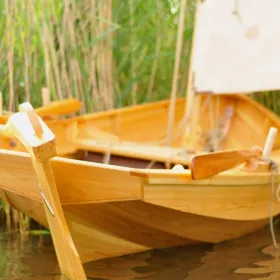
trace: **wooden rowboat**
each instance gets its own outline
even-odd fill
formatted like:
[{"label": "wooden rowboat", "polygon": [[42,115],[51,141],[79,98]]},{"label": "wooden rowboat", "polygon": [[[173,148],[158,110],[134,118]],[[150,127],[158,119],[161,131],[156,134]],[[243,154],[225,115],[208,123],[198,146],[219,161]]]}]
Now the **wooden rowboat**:
[{"label": "wooden rowboat", "polygon": [[[218,242],[235,238],[253,231],[267,224],[270,213],[268,203],[271,197],[271,172],[268,165],[264,164],[265,168],[251,172],[234,169],[203,180],[193,180],[190,170],[166,170],[138,169],[86,162],[79,160],[56,157],[54,135],[28,106],[26,112],[17,113],[11,116],[2,133],[16,136],[26,147],[29,153],[4,150],[0,150],[0,197],[17,209],[27,214],[51,230],[61,271],[71,279],[86,279],[81,264],[88,261],[148,250],[152,248],[160,248],[204,242]],[[273,201],[273,216],[280,213],[280,204]],[[275,174],[275,182],[279,181],[279,177]]]},{"label": "wooden rowboat", "polygon": [[[48,120],[46,124],[34,111],[29,103],[21,104],[20,112],[11,116],[5,126],[1,128],[1,136],[8,141],[15,137],[19,142],[8,150],[4,140],[0,154],[0,197],[17,209],[25,213],[50,229],[53,239],[61,272],[71,279],[87,279],[81,263],[89,261],[143,251],[153,248],[160,248],[206,242],[214,243],[235,238],[258,229],[268,223],[269,217],[280,213],[280,204],[271,196],[272,182],[280,182],[269,160],[279,163],[280,136],[267,137],[270,127],[280,130],[280,121],[278,117],[245,95],[225,94],[202,95],[191,89],[187,103],[184,99],[173,99],[152,104],[138,106],[62,120]],[[171,141],[165,146],[169,107],[175,106]],[[185,125],[191,113],[191,141],[186,141]],[[189,148],[199,152],[222,150],[221,152],[197,156]],[[196,80],[188,88],[202,88],[206,85]],[[263,154],[254,149],[244,150],[255,145],[265,148]],[[179,163],[192,169],[190,170],[177,165],[174,169],[158,169],[171,166]],[[244,93],[251,87],[243,84]],[[271,200],[273,213],[268,209]],[[215,0],[203,1],[208,5]],[[231,84],[227,91],[232,92]],[[86,161],[99,161],[107,164]],[[197,134],[199,126],[202,133]],[[215,93],[215,87],[209,89]],[[213,111],[218,112],[214,117]]]}]

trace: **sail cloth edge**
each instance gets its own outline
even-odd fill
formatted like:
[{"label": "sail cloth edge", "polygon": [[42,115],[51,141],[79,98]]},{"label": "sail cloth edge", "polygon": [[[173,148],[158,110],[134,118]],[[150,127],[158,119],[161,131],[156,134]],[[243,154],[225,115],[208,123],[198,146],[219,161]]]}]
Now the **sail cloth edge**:
[{"label": "sail cloth edge", "polygon": [[269,90],[276,90],[280,89],[280,19],[279,15],[280,7],[280,0],[244,0],[240,1],[228,0],[208,0],[198,4],[197,11],[197,17],[195,41],[193,52],[193,62],[192,69],[195,73],[194,86],[197,93],[206,92],[217,94],[234,93],[238,92],[247,93]]}]

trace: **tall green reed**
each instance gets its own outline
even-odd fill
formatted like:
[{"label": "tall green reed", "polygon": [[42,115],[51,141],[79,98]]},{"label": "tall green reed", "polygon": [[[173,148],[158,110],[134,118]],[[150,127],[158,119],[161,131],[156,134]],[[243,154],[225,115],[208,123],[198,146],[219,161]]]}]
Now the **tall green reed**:
[{"label": "tall green reed", "polygon": [[[22,1],[8,0],[0,3],[2,14],[0,18],[0,35],[2,39],[0,43],[0,74],[3,78],[0,88],[4,95],[4,101],[5,109],[14,110],[20,102],[27,100],[38,106],[41,102],[39,93],[41,87],[45,86],[49,88],[53,99],[61,99],[67,97],[77,97],[86,103],[85,111],[95,111],[104,110],[131,104],[144,102],[168,97],[171,88],[173,63],[175,51],[178,14],[178,6],[176,1],[151,1],[131,0],[127,3],[122,1],[102,0],[103,1],[89,0],[78,1],[72,0],[55,1],[45,0],[30,0]],[[192,10],[188,9],[185,26],[185,52],[181,63],[180,88],[180,94],[184,94],[190,42],[192,33]]]}]

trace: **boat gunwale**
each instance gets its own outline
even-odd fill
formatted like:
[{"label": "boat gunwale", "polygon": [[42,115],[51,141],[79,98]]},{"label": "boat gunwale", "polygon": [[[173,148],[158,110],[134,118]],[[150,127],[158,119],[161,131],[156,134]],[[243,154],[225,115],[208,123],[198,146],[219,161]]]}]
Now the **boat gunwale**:
[{"label": "boat gunwale", "polygon": [[[50,161],[53,162],[69,163],[70,164],[109,170],[127,172],[131,176],[137,177],[146,181],[146,183],[153,184],[158,184],[159,179],[161,184],[167,184],[175,185],[196,186],[203,186],[212,185],[219,186],[217,185],[243,186],[255,184],[258,185],[263,185],[271,182],[271,172],[246,172],[234,169],[228,170],[220,173],[208,179],[196,180],[191,179],[191,172],[188,168],[180,172],[169,169],[140,169],[94,162],[89,162],[77,159],[65,158],[57,156]],[[23,157],[32,159],[27,152],[15,151],[0,149],[0,155],[9,155]],[[280,181],[280,176],[278,173],[275,177],[275,182]],[[230,179],[230,183],[226,181]],[[244,180],[240,180],[241,177]]]},{"label": "boat gunwale", "polygon": [[[74,122],[82,122],[97,119],[101,117],[114,117],[115,115],[120,113],[135,112],[148,109],[155,106],[159,107],[163,106],[169,106],[170,100],[168,99],[164,99],[166,100],[161,100],[159,101],[140,104],[113,109],[105,111],[95,112],[87,114],[76,116],[70,118],[64,119],[54,120],[50,120],[46,123],[51,124],[59,122],[65,124],[65,123]],[[187,100],[183,97],[175,99],[177,103],[183,103]]]}]

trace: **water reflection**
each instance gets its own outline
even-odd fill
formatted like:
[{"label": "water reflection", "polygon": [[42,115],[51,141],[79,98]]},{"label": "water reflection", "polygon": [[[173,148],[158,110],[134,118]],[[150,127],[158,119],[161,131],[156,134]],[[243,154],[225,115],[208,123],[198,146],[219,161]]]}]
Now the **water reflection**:
[{"label": "water reflection", "polygon": [[[222,279],[233,280],[262,279],[280,279],[280,249],[277,253],[277,260],[275,261],[271,237],[268,226],[254,233],[235,240],[214,245],[208,244],[203,244],[198,246],[174,248],[152,251],[110,259],[92,262],[85,265],[85,269],[89,279],[100,279],[105,280],[109,279],[118,280],[138,279],[183,280],[196,280],[206,278],[211,280]],[[55,254],[50,236],[20,236],[15,233],[10,235],[2,234],[0,238],[0,279],[7,280],[27,280],[36,279],[49,280],[53,279],[58,280],[66,280],[66,278],[60,275]],[[279,236],[280,230],[276,224],[276,236]]]},{"label": "water reflection", "polygon": [[[265,254],[271,256],[271,259],[266,261],[259,261],[254,264],[258,267],[251,268],[249,267],[237,269],[235,272],[238,273],[250,275],[254,274],[255,275],[259,275],[259,277],[255,277],[250,279],[253,280],[273,280],[280,279],[280,248],[276,248],[272,245],[266,247],[261,251]],[[262,276],[266,274],[270,274],[268,276],[264,277]]]}]

